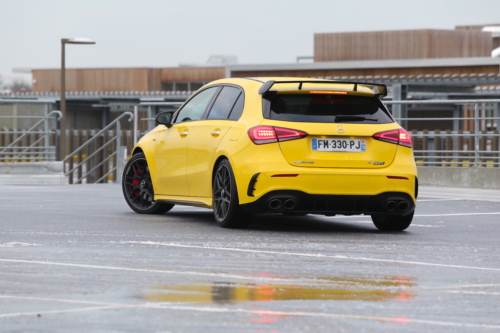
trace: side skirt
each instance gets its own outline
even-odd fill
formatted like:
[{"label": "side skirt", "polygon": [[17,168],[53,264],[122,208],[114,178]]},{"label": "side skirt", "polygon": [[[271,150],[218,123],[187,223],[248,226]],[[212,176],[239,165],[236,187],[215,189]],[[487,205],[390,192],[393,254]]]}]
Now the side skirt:
[{"label": "side skirt", "polygon": [[176,196],[159,195],[155,195],[155,201],[172,204],[178,205],[191,206],[203,208],[213,208],[212,203],[212,198],[200,197]]}]

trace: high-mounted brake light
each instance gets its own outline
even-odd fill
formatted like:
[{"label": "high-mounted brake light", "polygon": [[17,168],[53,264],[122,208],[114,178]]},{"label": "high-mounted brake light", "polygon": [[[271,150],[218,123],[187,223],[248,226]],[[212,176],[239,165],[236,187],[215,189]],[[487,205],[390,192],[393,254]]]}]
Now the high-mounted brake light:
[{"label": "high-mounted brake light", "polygon": [[410,148],[412,148],[412,141],[410,135],[406,130],[402,129],[397,129],[399,130],[393,130],[382,132],[376,133],[372,136],[374,139],[395,144],[404,146]]},{"label": "high-mounted brake light", "polygon": [[287,141],[303,138],[308,136],[308,133],[302,131],[291,129],[278,127],[268,126],[257,126],[249,129],[248,134],[253,143],[258,145],[263,144]]},{"label": "high-mounted brake light", "polygon": [[310,94],[333,94],[342,95],[346,95],[349,93],[345,91],[330,91],[326,90],[328,91],[309,91]]}]

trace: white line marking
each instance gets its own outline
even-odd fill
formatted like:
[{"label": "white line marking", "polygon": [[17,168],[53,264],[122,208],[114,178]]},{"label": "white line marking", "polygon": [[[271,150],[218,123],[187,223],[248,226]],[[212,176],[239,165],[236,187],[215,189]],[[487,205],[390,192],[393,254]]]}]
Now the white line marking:
[{"label": "white line marking", "polygon": [[[416,215],[413,217],[429,217],[450,216],[464,216],[485,215],[500,215],[500,212],[486,212],[482,213],[463,213],[443,214],[434,214]],[[326,218],[362,218],[363,216],[358,215],[354,215],[352,216],[331,216]]]},{"label": "white line marking", "polygon": [[76,300],[58,299],[54,298],[34,297],[21,296],[5,295],[0,295],[0,298],[4,298],[8,299],[9,298],[27,300],[44,301],[59,302],[68,303],[79,304],[100,305],[105,305],[122,306],[125,304],[106,302],[87,301],[81,300]]},{"label": "white line marking", "polygon": [[467,201],[476,201],[499,202],[500,200],[500,191],[496,190],[481,190],[478,192],[476,188],[471,191],[476,192],[471,195],[467,194],[463,194],[464,190],[468,190],[465,188],[457,188],[453,189],[448,189],[444,191],[441,189],[437,189],[433,190],[429,189],[419,192],[420,198],[433,199],[457,199]]},{"label": "white line marking", "polygon": [[[150,308],[171,310],[190,311],[220,313],[238,313],[251,314],[265,316],[291,316],[314,317],[339,318],[387,322],[395,324],[408,324],[412,323],[433,325],[438,326],[466,327],[475,328],[483,328],[500,329],[500,325],[475,324],[467,323],[449,322],[428,320],[407,318],[356,315],[329,313],[320,313],[292,311],[249,310],[241,308],[232,308],[189,306],[175,305],[171,303],[144,303],[140,304],[121,304],[91,307],[63,310],[58,310],[38,312],[13,313],[7,314],[0,314],[0,318],[5,317],[45,314],[50,314],[70,312],[104,310],[118,308]],[[1,298],[27,299],[25,297],[2,295]],[[48,301],[71,302],[79,302],[77,301],[54,299],[43,299]]]},{"label": "white line marking", "polygon": [[470,266],[444,264],[409,261],[386,259],[382,259],[362,257],[354,257],[339,255],[335,255],[313,254],[305,253],[283,252],[279,251],[257,250],[236,248],[216,247],[188,245],[174,243],[158,242],[147,241],[143,242],[137,241],[121,241],[122,244],[132,244],[155,245],[174,247],[207,249],[229,251],[270,254],[287,255],[309,257],[328,258],[346,260],[358,260],[380,262],[384,262],[408,264],[427,266],[468,269],[492,271],[500,271],[500,268],[494,268]]},{"label": "white line marking", "polygon": [[45,311],[33,312],[26,312],[14,313],[0,314],[0,318],[13,317],[22,316],[26,316],[35,315],[64,313],[75,312],[88,311],[103,310],[117,308],[123,308],[123,306],[101,306],[99,307],[89,307],[72,309],[60,310]]},{"label": "white line marking", "polygon": [[417,205],[420,202],[428,202],[445,201],[458,201],[467,200],[463,198],[437,198],[435,199],[417,199]]},{"label": "white line marking", "polygon": [[446,290],[445,292],[444,290],[440,292],[442,292],[458,294],[464,294],[483,295],[488,295],[499,296],[500,294],[499,292],[492,292],[476,291],[478,292],[470,291],[451,290]]},{"label": "white line marking", "polygon": [[451,289],[470,288],[489,287],[493,287],[500,286],[500,284],[472,284],[468,285],[457,285],[438,287],[420,287],[417,289],[432,290]]},{"label": "white line marking", "polygon": [[[223,312],[244,313],[255,314],[265,316],[296,316],[315,317],[340,318],[353,319],[388,322],[396,324],[404,324],[415,323],[442,326],[464,327],[500,329],[500,325],[473,324],[467,323],[448,322],[428,320],[405,318],[374,316],[355,315],[328,313],[317,313],[294,311],[279,311],[257,310],[235,309],[225,308],[203,307],[177,306],[169,305],[154,304],[157,308],[161,308],[175,310],[201,311],[206,312]],[[151,302],[146,305],[151,306]]]},{"label": "white line marking", "polygon": [[42,244],[30,243],[14,242],[11,242],[7,243],[0,243],[0,248],[5,247],[12,247],[19,246],[23,247],[30,246],[39,246]]},{"label": "white line marking", "polygon": [[[409,226],[414,227],[429,227],[434,228],[445,227],[442,225],[437,226],[433,225],[427,225],[413,224],[413,223]],[[358,223],[373,224],[373,222],[371,221],[347,221],[350,223]],[[345,222],[343,221],[337,221],[340,222]]]},{"label": "white line marking", "polygon": [[6,259],[0,259],[0,262],[6,262],[23,263],[36,264],[49,265],[62,266],[84,268],[104,269],[111,270],[133,271],[136,272],[162,273],[167,274],[193,275],[198,276],[206,276],[238,279],[245,280],[267,281],[288,282],[291,280],[286,279],[267,277],[263,277],[247,276],[231,274],[187,271],[158,270],[152,269],[144,269],[121,267],[105,266],[95,265],[81,264],[77,264],[54,262],[44,261],[28,260]]},{"label": "white line marking", "polygon": [[500,215],[500,212],[491,212],[489,213],[485,212],[483,213],[463,213],[445,214],[438,214],[420,215],[414,215],[417,217],[430,217],[449,216],[466,216],[485,215]]}]

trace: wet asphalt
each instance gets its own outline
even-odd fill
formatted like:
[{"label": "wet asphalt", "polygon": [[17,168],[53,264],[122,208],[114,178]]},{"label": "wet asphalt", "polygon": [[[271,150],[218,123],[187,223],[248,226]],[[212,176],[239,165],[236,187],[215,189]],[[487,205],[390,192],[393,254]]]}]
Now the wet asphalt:
[{"label": "wet asphalt", "polygon": [[455,332],[500,331],[500,202],[421,197],[412,226],[404,233],[377,232],[369,217],[318,216],[294,217],[278,215],[257,216],[247,230],[220,229],[213,220],[211,210],[177,206],[169,213],[157,216],[137,215],[127,206],[117,185],[73,185],[69,186],[0,186],[0,331],[5,332],[288,332]]}]

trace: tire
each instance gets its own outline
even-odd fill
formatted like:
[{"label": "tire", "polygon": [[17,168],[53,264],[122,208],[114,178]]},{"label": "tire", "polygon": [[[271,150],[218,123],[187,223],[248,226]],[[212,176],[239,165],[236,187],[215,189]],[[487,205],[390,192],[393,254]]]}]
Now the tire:
[{"label": "tire", "polygon": [[140,214],[162,214],[167,212],[173,208],[173,204],[162,203],[153,201],[154,197],[154,192],[147,162],[144,153],[139,153],[132,156],[132,157],[127,163],[125,167],[122,179],[122,188],[125,199],[131,209]]},{"label": "tire", "polygon": [[216,167],[213,179],[213,184],[212,188],[213,196],[214,218],[219,225],[224,228],[243,228],[247,226],[251,220],[251,216],[243,211],[240,207],[236,184],[233,172],[230,164],[228,160],[222,160]]},{"label": "tire", "polygon": [[402,231],[408,228],[412,221],[414,215],[414,211],[407,215],[395,215],[375,214],[371,215],[373,223],[379,230],[384,231]]}]

